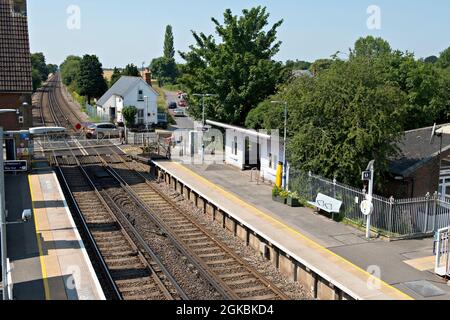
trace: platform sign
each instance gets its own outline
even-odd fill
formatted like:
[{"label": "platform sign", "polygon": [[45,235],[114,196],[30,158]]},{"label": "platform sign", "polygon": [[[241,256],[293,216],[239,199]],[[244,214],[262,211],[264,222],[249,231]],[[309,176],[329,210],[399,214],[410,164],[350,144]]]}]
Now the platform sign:
[{"label": "platform sign", "polygon": [[23,160],[20,160],[16,161],[4,161],[4,171],[7,172],[24,172],[28,171],[27,161]]},{"label": "platform sign", "polygon": [[370,181],[372,179],[372,175],[371,171],[363,171],[362,174],[362,181]]}]

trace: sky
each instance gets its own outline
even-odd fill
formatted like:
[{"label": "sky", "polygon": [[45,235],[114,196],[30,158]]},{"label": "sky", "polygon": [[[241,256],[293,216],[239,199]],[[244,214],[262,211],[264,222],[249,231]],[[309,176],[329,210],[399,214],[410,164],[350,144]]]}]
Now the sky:
[{"label": "sky", "polygon": [[[167,24],[172,24],[176,50],[187,51],[189,46],[194,43],[191,30],[211,34],[215,32],[211,16],[223,22],[223,12],[229,8],[236,14],[240,14],[243,9],[259,5],[265,6],[270,14],[270,25],[283,18],[284,22],[278,32],[278,37],[283,43],[275,59],[282,61],[295,59],[311,61],[321,58],[327,58],[338,51],[347,52],[359,37],[369,35],[381,37],[388,41],[394,49],[413,52],[419,57],[437,55],[450,45],[450,1],[446,0],[313,0],[262,0],[258,1],[246,0],[172,0],[166,1],[144,0],[28,0],[28,12],[31,52],[44,52],[48,63],[61,64],[67,55],[97,54],[105,67],[122,67],[131,62],[140,67],[144,61],[147,66],[152,59],[162,55],[165,29]],[[377,11],[368,11],[369,6],[376,6]],[[182,63],[182,58],[177,55],[176,59]]]}]

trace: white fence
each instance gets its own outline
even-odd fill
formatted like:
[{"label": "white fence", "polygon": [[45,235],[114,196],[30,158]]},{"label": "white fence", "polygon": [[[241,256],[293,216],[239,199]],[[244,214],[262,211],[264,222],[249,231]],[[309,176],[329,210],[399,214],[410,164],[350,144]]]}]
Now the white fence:
[{"label": "white fence", "polygon": [[[380,233],[393,238],[400,237],[406,237],[428,235],[433,233],[440,229],[450,225],[450,198],[443,199],[437,193],[419,198],[400,199],[388,198],[376,195],[373,196],[374,211],[371,221],[372,226]],[[333,181],[314,174],[295,170],[291,170],[289,180],[290,191],[297,191],[301,198],[307,201],[313,201],[319,192],[342,201],[343,203],[340,214],[339,219],[347,219],[356,224],[364,226],[366,219],[360,210],[360,203],[365,199],[366,191]]]}]

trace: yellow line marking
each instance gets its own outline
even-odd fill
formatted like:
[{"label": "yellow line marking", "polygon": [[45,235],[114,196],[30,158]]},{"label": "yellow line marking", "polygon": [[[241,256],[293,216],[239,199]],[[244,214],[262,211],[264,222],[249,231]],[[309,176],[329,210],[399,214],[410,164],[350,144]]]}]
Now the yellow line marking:
[{"label": "yellow line marking", "polygon": [[39,251],[41,268],[43,280],[45,296],[46,300],[51,300],[50,291],[49,287],[47,273],[44,258],[43,250],[41,241],[39,236],[38,229],[39,231],[39,226],[36,215],[36,211],[34,206],[34,202],[33,191],[32,186],[31,175],[28,175],[29,186],[32,203],[33,214],[35,226],[36,235],[37,243]]},{"label": "yellow line marking", "polygon": [[[298,231],[266,213],[255,207],[249,204],[243,200],[218,186],[210,181],[203,177],[186,167],[178,163],[172,162],[172,163],[181,168],[213,188],[217,189],[220,192],[246,207],[262,215],[266,218],[288,229],[296,234],[317,248],[335,257],[360,271],[364,274],[372,278],[374,276],[348,260],[342,257],[321,245],[316,242]],[[390,285],[381,279],[378,278],[383,285],[395,291],[409,300],[415,300],[405,293],[398,289]]]}]

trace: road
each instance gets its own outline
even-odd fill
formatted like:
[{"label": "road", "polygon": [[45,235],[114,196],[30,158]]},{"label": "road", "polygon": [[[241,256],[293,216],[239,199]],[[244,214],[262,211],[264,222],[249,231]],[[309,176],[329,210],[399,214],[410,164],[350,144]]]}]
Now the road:
[{"label": "road", "polygon": [[[185,129],[193,129],[194,127],[194,121],[189,117],[174,117],[174,118],[177,123],[176,125],[172,126],[169,128],[170,130]],[[178,104],[179,99],[178,98],[177,92],[167,91],[165,91],[166,103],[168,104],[172,102],[174,102]]]}]

